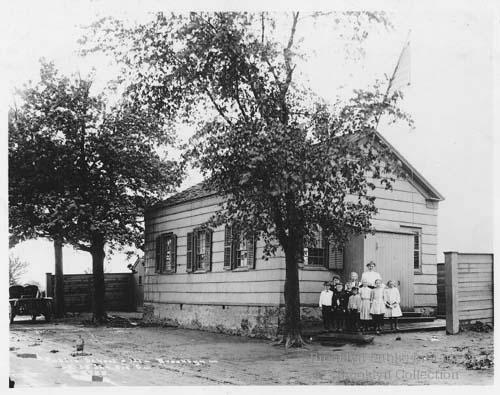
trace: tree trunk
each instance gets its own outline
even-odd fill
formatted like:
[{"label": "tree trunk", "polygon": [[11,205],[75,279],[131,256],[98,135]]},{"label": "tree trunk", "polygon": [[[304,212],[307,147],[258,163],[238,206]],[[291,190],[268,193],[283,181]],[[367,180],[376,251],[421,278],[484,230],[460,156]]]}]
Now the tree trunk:
[{"label": "tree trunk", "polygon": [[54,239],[55,265],[55,283],[54,288],[55,310],[55,316],[58,318],[64,318],[64,287],[63,264],[63,259],[62,250],[63,244],[61,239]]},{"label": "tree trunk", "polygon": [[104,268],[103,270],[105,256],[104,247],[104,241],[98,240],[92,243],[91,251],[92,259],[93,289],[93,320],[98,323],[104,322],[106,315],[104,304],[105,291],[104,276]]},{"label": "tree trunk", "polygon": [[298,269],[298,258],[297,243],[290,243],[292,246],[285,250],[286,270],[285,287],[284,291],[285,303],[285,330],[283,339],[287,348],[292,346],[295,347],[301,347],[305,344],[301,335],[300,308],[300,295]]}]

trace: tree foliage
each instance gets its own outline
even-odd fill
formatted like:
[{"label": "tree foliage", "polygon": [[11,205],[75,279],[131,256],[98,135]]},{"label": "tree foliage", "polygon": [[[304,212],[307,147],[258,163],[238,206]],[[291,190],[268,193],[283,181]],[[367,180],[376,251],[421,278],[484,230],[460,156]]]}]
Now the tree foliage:
[{"label": "tree foliage", "polygon": [[126,92],[135,101],[171,119],[189,121],[197,128],[186,155],[203,171],[208,186],[227,198],[222,208],[211,222],[216,225],[224,223],[232,225],[247,233],[258,231],[265,241],[267,254],[274,252],[279,245],[286,254],[286,275],[285,290],[287,335],[290,342],[300,343],[297,263],[301,258],[303,242],[313,243],[315,232],[320,228],[340,247],[352,235],[371,231],[371,219],[377,210],[370,192],[379,182],[388,189],[401,168],[390,151],[378,142],[375,129],[378,117],[385,112],[396,118],[409,118],[396,107],[397,93],[385,98],[378,86],[354,93],[349,102],[325,103],[296,78],[297,66],[305,54],[301,51],[298,31],[303,18],[328,18],[343,31],[349,31],[350,41],[358,44],[367,38],[369,30],[378,26],[391,27],[384,13],[353,13],[301,15],[297,12],[279,16],[267,13],[201,13],[159,15],[151,22],[130,28],[115,20],[103,19],[95,24],[93,40],[84,40],[87,50],[104,50],[112,53],[124,67],[124,79],[128,82]]},{"label": "tree foliage", "polygon": [[143,226],[141,215],[145,207],[152,204],[179,185],[183,170],[180,164],[161,155],[159,147],[174,143],[174,136],[165,130],[162,118],[150,113],[128,100],[121,100],[112,105],[108,104],[104,95],[91,93],[92,79],[60,76],[51,63],[42,62],[40,82],[27,86],[19,92],[21,103],[19,107],[12,108],[9,114],[9,223],[11,235],[19,239],[39,237],[59,238],[65,243],[92,254],[94,275],[102,273],[104,246],[143,245]]}]

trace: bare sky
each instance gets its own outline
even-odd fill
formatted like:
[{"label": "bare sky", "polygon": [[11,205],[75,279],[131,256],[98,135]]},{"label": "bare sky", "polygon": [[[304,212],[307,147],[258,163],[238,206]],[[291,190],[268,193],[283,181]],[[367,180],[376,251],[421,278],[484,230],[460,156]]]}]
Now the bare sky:
[{"label": "bare sky", "polygon": [[[340,52],[332,50],[330,36],[311,30],[302,32],[316,50],[304,69],[314,90],[327,99],[334,99],[339,83],[352,87],[361,87],[386,73],[391,74],[409,30],[411,28],[411,85],[403,106],[414,115],[416,130],[381,126],[381,131],[388,139],[447,199],[439,207],[438,262],[443,260],[442,252],[449,250],[465,252],[493,252],[493,60],[498,54],[494,53],[493,2],[477,3],[456,1],[450,2],[370,1],[369,8],[389,11],[397,27],[393,32],[372,37],[367,43],[367,54],[364,62],[349,65],[339,61]],[[63,72],[87,71],[93,66],[97,68],[97,77],[104,81],[112,70],[104,58],[81,59],[73,52],[78,48],[76,41],[80,33],[78,26],[92,22],[97,16],[108,15],[143,18],[146,13],[145,2],[133,1],[55,1],[51,2],[10,2],[3,10],[1,67],[7,86],[6,104],[11,104],[10,89],[37,77],[39,57],[51,58]],[[30,241],[18,245],[13,252],[31,264],[30,269],[24,279],[44,283],[44,272],[53,271],[53,250],[50,242]],[[80,272],[91,266],[90,254],[64,248],[65,272]],[[122,255],[116,254],[107,265],[111,271],[125,271],[127,263]],[[252,2],[253,9],[269,8],[269,2]],[[199,175],[192,173],[185,183],[186,187],[199,180]],[[147,2],[150,10],[159,9],[157,1]],[[338,8],[350,8],[351,2],[339,2]],[[2,215],[7,212],[6,199],[2,199]],[[162,1],[162,9],[168,11],[170,2]],[[222,2],[209,7],[214,9],[228,3]],[[2,197],[7,197],[5,180]],[[183,2],[183,7],[190,7],[191,2]],[[6,179],[5,169],[1,180]]]}]

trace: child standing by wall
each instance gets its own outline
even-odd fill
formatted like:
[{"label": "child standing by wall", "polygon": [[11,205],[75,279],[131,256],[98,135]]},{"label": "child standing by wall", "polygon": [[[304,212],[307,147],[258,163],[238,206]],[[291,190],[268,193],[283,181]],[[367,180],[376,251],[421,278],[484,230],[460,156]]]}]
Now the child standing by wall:
[{"label": "child standing by wall", "polygon": [[360,281],[359,283],[358,274],[355,272],[351,272],[349,281],[346,284],[346,288],[349,283],[350,288],[357,287],[358,289],[361,285]]},{"label": "child standing by wall", "polygon": [[360,320],[364,331],[368,331],[368,326],[371,320],[370,310],[371,304],[371,290],[368,285],[368,281],[364,280],[359,290],[359,295],[361,299],[360,316]]},{"label": "child standing by wall", "polygon": [[332,315],[333,327],[335,331],[343,331],[344,327],[348,298],[347,300],[346,295],[343,289],[343,285],[340,283],[338,283],[332,297]]},{"label": "child standing by wall", "polygon": [[385,312],[385,317],[389,318],[391,330],[399,330],[398,323],[398,318],[402,316],[402,312],[400,306],[400,294],[397,288],[394,280],[388,280],[387,287],[384,291],[384,300],[386,309]]},{"label": "child standing by wall", "polygon": [[351,295],[348,302],[348,325],[350,330],[357,331],[359,327],[360,311],[362,302],[361,297],[358,292],[358,288],[354,286],[351,290]]},{"label": "child standing by wall", "polygon": [[374,322],[375,326],[376,333],[380,334],[382,329],[383,323],[383,319],[386,311],[385,307],[384,298],[384,290],[381,279],[375,279],[375,288],[372,289],[371,296],[371,304],[370,313]]},{"label": "child standing by wall", "polygon": [[326,280],[323,284],[324,288],[320,295],[319,304],[320,309],[321,307],[324,329],[328,331],[331,325],[331,306],[333,293],[330,289],[330,285]]}]

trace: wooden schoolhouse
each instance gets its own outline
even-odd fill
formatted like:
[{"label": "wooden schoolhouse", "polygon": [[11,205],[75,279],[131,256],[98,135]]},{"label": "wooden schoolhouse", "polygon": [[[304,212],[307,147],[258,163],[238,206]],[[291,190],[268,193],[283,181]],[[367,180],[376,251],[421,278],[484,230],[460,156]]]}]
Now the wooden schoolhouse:
[{"label": "wooden schoolhouse", "polygon": [[[173,196],[146,211],[145,216],[145,245],[144,310],[146,319],[157,320],[187,327],[250,335],[272,335],[276,333],[283,317],[284,304],[285,258],[281,250],[267,260],[262,259],[263,244],[261,240],[232,240],[230,229],[224,226],[213,229],[202,227],[219,209],[224,198],[207,189],[200,183]],[[390,147],[401,162],[407,175],[404,179],[397,179],[390,191],[381,186],[373,191],[378,212],[372,222],[376,234],[354,236],[341,251],[335,250],[321,240],[314,248],[305,248],[304,261],[299,270],[301,310],[306,319],[319,318],[318,299],[324,281],[330,281],[336,273],[346,280],[353,270],[361,276],[367,262],[373,260],[377,265],[376,269],[385,281],[394,279],[400,291],[402,311],[419,312],[428,315],[434,314],[437,304],[437,222],[438,204],[444,197],[399,153],[379,134],[380,143]]]}]

